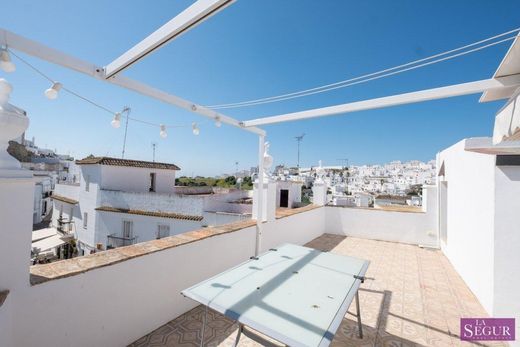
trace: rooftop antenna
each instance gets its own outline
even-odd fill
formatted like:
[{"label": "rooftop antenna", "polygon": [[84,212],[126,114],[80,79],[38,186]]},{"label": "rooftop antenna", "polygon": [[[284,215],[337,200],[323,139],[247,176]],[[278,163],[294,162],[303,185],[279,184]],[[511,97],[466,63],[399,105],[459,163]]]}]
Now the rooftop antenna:
[{"label": "rooftop antenna", "polygon": [[297,168],[300,168],[300,144],[303,139],[305,135],[305,133],[301,134],[303,135],[297,136],[294,138],[297,140],[298,146],[297,166]]},{"label": "rooftop antenna", "polygon": [[344,168],[348,168],[349,166],[349,159],[347,158],[341,158],[336,160],[343,162],[345,164],[347,165],[343,165]]},{"label": "rooftop antenna", "polygon": [[127,133],[128,127],[129,117],[131,110],[128,106],[125,106],[121,113],[127,112],[126,113],[126,120],[124,137],[122,153],[122,157],[120,158],[124,159],[126,145]]},{"label": "rooftop antenna", "polygon": [[155,143],[152,143],[153,155],[153,162],[155,162],[155,156],[157,143],[153,142]]}]

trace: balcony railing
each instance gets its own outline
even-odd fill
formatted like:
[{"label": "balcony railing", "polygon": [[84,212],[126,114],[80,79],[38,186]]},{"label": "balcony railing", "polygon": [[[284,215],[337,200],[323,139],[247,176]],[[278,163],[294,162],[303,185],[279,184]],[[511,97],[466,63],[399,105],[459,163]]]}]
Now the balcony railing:
[{"label": "balcony railing", "polygon": [[57,221],[57,230],[63,235],[72,235],[73,233],[74,223],[75,222],[65,218],[59,217]]},{"label": "balcony railing", "polygon": [[126,246],[132,245],[136,243],[137,237],[137,236],[132,237],[128,237],[118,236],[114,234],[106,236],[108,237],[107,245],[107,249],[109,249]]}]

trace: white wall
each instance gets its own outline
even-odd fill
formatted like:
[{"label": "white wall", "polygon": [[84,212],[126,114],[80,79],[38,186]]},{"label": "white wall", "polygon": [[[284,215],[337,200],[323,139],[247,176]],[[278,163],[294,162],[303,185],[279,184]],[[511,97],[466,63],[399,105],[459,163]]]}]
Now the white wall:
[{"label": "white wall", "polygon": [[277,186],[276,199],[276,206],[280,208],[281,189],[288,190],[288,208],[294,208],[297,204],[301,203],[301,188],[303,184],[298,182],[288,181],[276,181]]},{"label": "white wall", "polygon": [[29,261],[31,240],[33,205],[34,184],[31,173],[26,173],[25,177],[13,178],[2,177],[3,173],[0,167],[0,287],[0,291],[11,290],[6,300],[0,308],[0,346],[15,346],[13,330],[19,315],[18,304],[25,300],[25,296],[19,289],[24,286],[28,286],[29,276]]},{"label": "white wall", "polygon": [[500,109],[495,118],[495,122],[493,134],[493,144],[497,144],[501,142],[506,138],[510,137],[519,131],[520,127],[520,89],[517,89],[514,96],[512,96],[507,102],[505,106]]},{"label": "white wall", "polygon": [[[102,189],[106,189],[136,192],[149,192],[150,182],[150,173],[156,173],[156,193],[173,193],[175,184],[175,170],[158,169],[131,167],[100,165],[102,176]],[[88,166],[93,166],[91,165],[83,165],[83,169]]]},{"label": "white wall", "polygon": [[[277,186],[275,182],[268,182],[263,184],[262,195],[262,208],[263,216],[261,216],[260,220],[265,221],[272,221],[275,219],[276,209],[276,198]],[[252,218],[257,220],[258,206],[258,190],[259,184],[255,182],[253,193]]]},{"label": "white wall", "polygon": [[366,208],[357,208],[334,206],[326,206],[326,231],[330,233],[362,238],[405,243],[423,245],[437,247],[437,213],[434,207],[426,213],[418,212],[405,212],[389,211]]},{"label": "white wall", "polygon": [[191,195],[165,194],[144,192],[145,193],[102,190],[99,193],[99,198],[98,202],[99,206],[107,206],[111,207],[135,209],[149,211],[153,211],[172,212],[191,215],[201,216],[204,209],[205,196]]},{"label": "white wall", "polygon": [[203,214],[203,218],[202,225],[207,226],[217,226],[244,220],[251,219],[251,214],[232,213],[226,212],[214,212],[204,211]]},{"label": "white wall", "polygon": [[106,250],[107,240],[107,236],[114,234],[121,237],[123,228],[123,221],[133,221],[133,235],[137,236],[136,243],[143,242],[156,239],[159,224],[170,226],[170,236],[201,228],[202,223],[199,221],[179,220],[170,218],[162,218],[132,214],[97,211],[97,228],[94,242],[103,244]]},{"label": "white wall", "polygon": [[[520,210],[520,166],[504,166],[495,168],[496,182],[496,197],[495,234],[494,245],[495,249],[494,270],[494,303],[493,316],[498,317],[515,317],[518,327],[520,320],[520,276],[518,273],[520,269],[520,231],[518,218]],[[520,332],[517,328],[517,341],[519,338]]]},{"label": "white wall", "polygon": [[326,228],[325,217],[326,219],[325,208],[318,208],[306,212],[279,219],[269,223],[264,223],[263,235],[261,247],[261,250],[265,251],[269,249],[280,245],[284,243],[290,243],[302,245],[325,233],[329,232]]},{"label": "white wall", "polygon": [[42,202],[43,186],[40,184],[35,184],[34,187],[33,209],[33,224],[36,224],[41,222],[42,218]]},{"label": "white wall", "polygon": [[[195,306],[195,302],[180,295],[179,291],[248,259],[254,252],[255,226],[235,231],[129,260],[74,276],[48,282],[32,287],[28,285],[21,290],[15,305],[17,314],[13,321],[14,335],[14,345],[27,347],[38,346],[125,346]],[[309,241],[323,233],[324,219],[323,209],[317,209],[264,224],[263,250],[274,247],[286,242],[301,244]]]},{"label": "white wall", "polygon": [[[76,234],[79,228],[82,228],[82,218],[81,207],[79,204],[75,204],[75,205],[67,203],[54,199],[53,198],[53,203],[52,220],[51,225],[57,228],[59,215],[61,209],[63,212],[63,219],[68,220],[72,220],[74,224],[71,224],[72,231]],[[84,186],[65,184],[56,184],[55,189],[53,194],[69,198],[74,200],[79,201],[80,197],[80,193],[81,189],[84,189]],[[88,201],[92,201],[91,197]],[[90,220],[90,214],[89,217]]]},{"label": "white wall", "polygon": [[61,184],[57,183],[59,184],[55,184],[54,194],[70,198],[74,200],[79,200],[80,189],[80,185],[65,184]]},{"label": "white wall", "polygon": [[490,315],[493,311],[494,281],[494,226],[495,218],[494,214],[495,186],[495,156],[464,151],[465,139],[443,151],[438,156],[438,169],[444,164],[445,172],[444,179],[447,183],[447,245],[442,248],[444,252],[454,267]]},{"label": "white wall", "polygon": [[[79,215],[77,219],[75,219],[75,227],[76,233],[75,235],[79,241],[88,245],[85,249],[80,243],[80,248],[86,251],[95,248],[95,231],[97,227],[96,224],[96,211],[95,209],[98,205],[99,200],[98,196],[102,183],[102,179],[100,167],[99,165],[82,165],[82,174],[80,184],[79,195],[78,199],[81,203],[75,207],[75,214],[78,213]],[[83,220],[85,212],[88,214],[87,223],[87,227],[83,228]],[[89,190],[86,191],[87,178],[89,181]]]}]

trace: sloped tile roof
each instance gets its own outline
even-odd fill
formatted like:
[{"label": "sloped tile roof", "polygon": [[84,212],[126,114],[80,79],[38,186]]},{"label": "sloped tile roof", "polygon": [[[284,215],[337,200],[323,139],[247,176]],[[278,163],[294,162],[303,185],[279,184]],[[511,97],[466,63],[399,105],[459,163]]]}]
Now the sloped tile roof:
[{"label": "sloped tile roof", "polygon": [[52,199],[60,201],[71,204],[78,204],[78,201],[70,198],[54,194],[51,197]]},{"label": "sloped tile roof", "polygon": [[96,207],[96,211],[112,212],[117,213],[123,213],[141,215],[155,217],[169,218],[182,220],[199,221],[203,220],[203,216],[189,215],[177,213],[167,212],[153,211],[137,210],[129,209],[117,208],[106,206]]},{"label": "sloped tile roof", "polygon": [[165,163],[144,161],[125,159],[108,157],[87,157],[76,161],[76,164],[81,165],[98,164],[102,165],[121,166],[132,167],[147,168],[158,169],[181,170],[177,165],[169,163]]}]

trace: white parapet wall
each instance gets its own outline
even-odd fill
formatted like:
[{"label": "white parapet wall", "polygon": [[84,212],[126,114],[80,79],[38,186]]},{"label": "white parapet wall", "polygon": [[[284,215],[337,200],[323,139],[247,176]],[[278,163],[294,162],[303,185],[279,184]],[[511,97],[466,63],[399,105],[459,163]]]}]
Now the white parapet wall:
[{"label": "white parapet wall", "polygon": [[[362,238],[405,243],[431,247],[438,247],[437,219],[437,212],[434,207],[425,212],[408,212],[390,211],[371,208],[358,208],[338,206],[325,206],[326,226],[327,233],[330,233]],[[429,197],[436,196],[432,192]]]},{"label": "white parapet wall", "polygon": [[54,194],[65,197],[75,200],[79,200],[80,194],[80,188],[79,184],[70,184],[59,183],[55,184]]},{"label": "white parapet wall", "polygon": [[204,208],[204,204],[205,196],[201,195],[159,194],[161,193],[115,191],[107,190],[99,190],[98,206],[105,206],[150,211],[172,212],[191,215],[200,215]]},{"label": "white parapet wall", "polygon": [[[256,227],[250,221],[247,227],[141,256],[59,279],[51,280],[31,287],[28,283],[20,288],[15,288],[17,301],[11,302],[16,313],[12,318],[14,346],[30,347],[35,346],[125,346],[194,307],[196,303],[180,294],[183,289],[249,259],[254,253],[254,247]],[[325,233],[324,208],[316,208],[264,224],[262,249],[266,250],[287,242],[301,245]],[[105,252],[116,258],[122,254],[132,254],[132,249],[153,249],[153,246],[142,246],[137,245]],[[91,262],[100,254],[79,258],[83,262]],[[62,266],[73,259],[43,266]],[[205,233],[204,229],[194,234]]]}]

